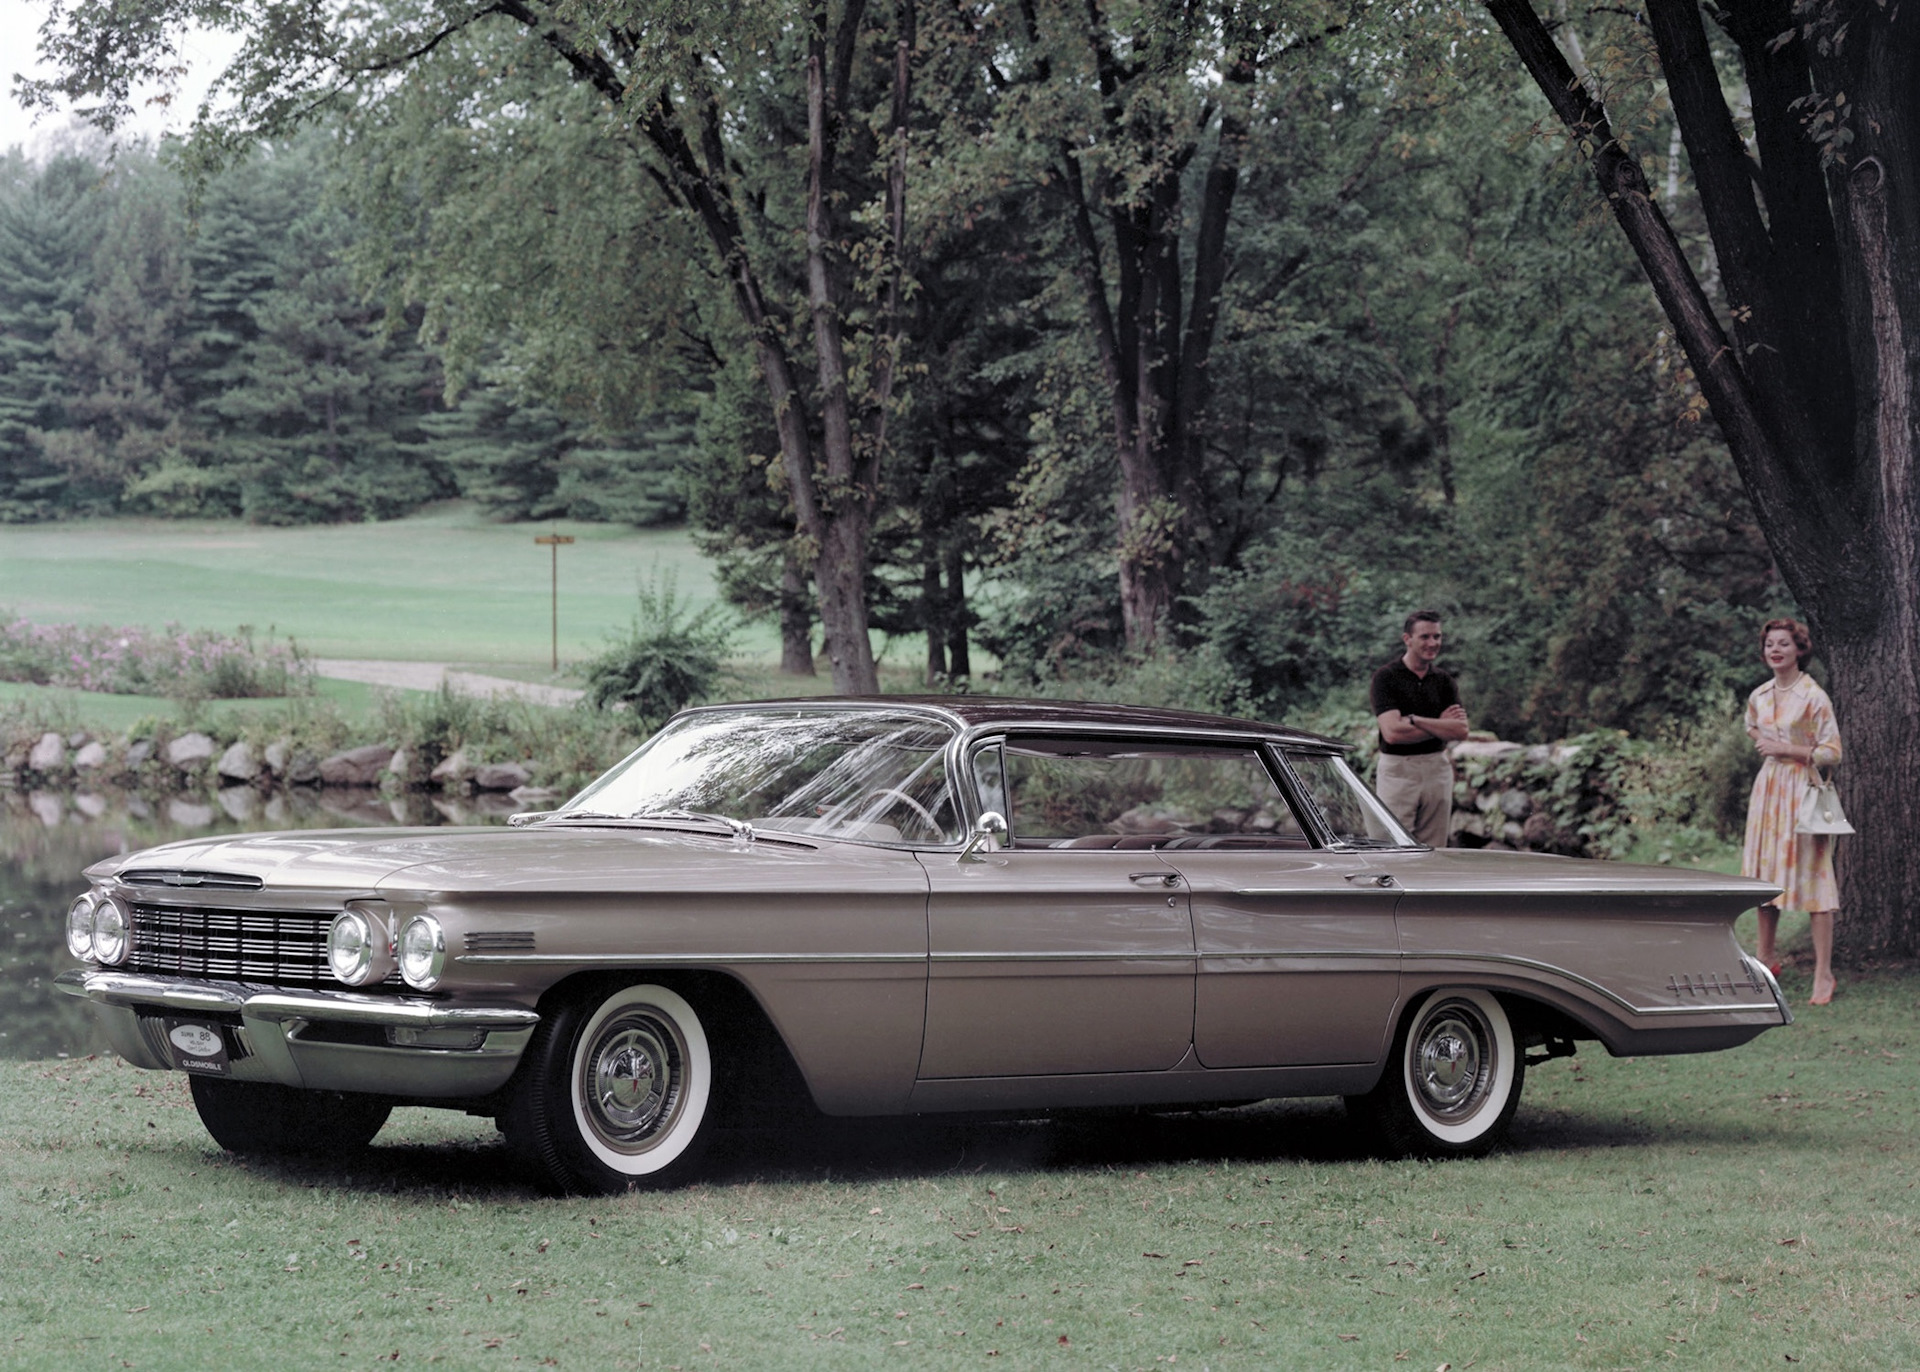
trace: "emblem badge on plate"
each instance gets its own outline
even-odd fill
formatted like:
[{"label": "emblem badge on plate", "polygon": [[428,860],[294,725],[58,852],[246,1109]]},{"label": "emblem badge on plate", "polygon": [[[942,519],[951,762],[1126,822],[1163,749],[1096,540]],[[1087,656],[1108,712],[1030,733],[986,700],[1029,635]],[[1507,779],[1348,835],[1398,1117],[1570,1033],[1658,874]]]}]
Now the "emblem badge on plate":
[{"label": "emblem badge on plate", "polygon": [[224,1038],[217,1028],[201,1022],[168,1020],[167,1037],[175,1066],[186,1071],[227,1076],[230,1070],[230,1061]]}]

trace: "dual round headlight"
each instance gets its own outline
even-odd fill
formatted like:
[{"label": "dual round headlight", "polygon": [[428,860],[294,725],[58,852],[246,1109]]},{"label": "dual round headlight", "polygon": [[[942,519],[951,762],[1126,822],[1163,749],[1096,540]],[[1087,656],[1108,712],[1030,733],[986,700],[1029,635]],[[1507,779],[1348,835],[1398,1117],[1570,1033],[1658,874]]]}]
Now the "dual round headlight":
[{"label": "dual round headlight", "polygon": [[427,991],[437,985],[443,973],[446,956],[446,943],[444,933],[438,921],[431,915],[415,915],[403,928],[399,939],[398,958],[402,977],[411,987]]},{"label": "dual round headlight", "polygon": [[125,962],[130,952],[131,938],[131,922],[125,906],[112,895],[89,893],[79,897],[71,904],[67,916],[67,944],[69,951],[75,958],[112,966]]},{"label": "dual round headlight", "polygon": [[393,947],[390,920],[382,910],[350,907],[334,919],[329,930],[327,949],[329,970],[336,979],[350,986],[374,985],[384,980],[394,968]]},{"label": "dual round headlight", "polygon": [[328,966],[334,978],[352,987],[382,983],[397,966],[407,985],[420,990],[432,989],[440,980],[445,964],[445,937],[439,922],[428,914],[415,915],[404,924],[397,939],[392,934],[392,914],[383,907],[351,907],[333,920],[328,937]]}]

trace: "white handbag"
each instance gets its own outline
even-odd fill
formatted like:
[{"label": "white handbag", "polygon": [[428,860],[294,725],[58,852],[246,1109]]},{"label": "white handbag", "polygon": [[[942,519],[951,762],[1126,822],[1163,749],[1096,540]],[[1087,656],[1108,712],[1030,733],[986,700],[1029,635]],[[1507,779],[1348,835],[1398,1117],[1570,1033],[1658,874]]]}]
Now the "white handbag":
[{"label": "white handbag", "polygon": [[1849,835],[1856,832],[1845,816],[1833,780],[1816,766],[1812,769],[1812,776],[1798,810],[1796,832],[1815,835]]}]

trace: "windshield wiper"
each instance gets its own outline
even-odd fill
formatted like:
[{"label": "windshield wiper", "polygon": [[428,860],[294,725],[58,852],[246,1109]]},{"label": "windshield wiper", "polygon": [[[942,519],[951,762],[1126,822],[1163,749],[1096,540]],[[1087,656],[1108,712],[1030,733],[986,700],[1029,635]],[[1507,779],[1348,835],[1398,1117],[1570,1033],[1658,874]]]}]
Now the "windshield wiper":
[{"label": "windshield wiper", "polygon": [[624,820],[626,816],[590,810],[563,810],[518,812],[509,816],[507,822],[510,827],[522,827],[549,819]]},{"label": "windshield wiper", "polygon": [[671,809],[657,812],[637,812],[627,818],[642,821],[660,820],[675,821],[691,821],[721,826],[728,830],[737,842],[752,843],[756,837],[753,827],[749,823],[719,814],[681,809]]}]

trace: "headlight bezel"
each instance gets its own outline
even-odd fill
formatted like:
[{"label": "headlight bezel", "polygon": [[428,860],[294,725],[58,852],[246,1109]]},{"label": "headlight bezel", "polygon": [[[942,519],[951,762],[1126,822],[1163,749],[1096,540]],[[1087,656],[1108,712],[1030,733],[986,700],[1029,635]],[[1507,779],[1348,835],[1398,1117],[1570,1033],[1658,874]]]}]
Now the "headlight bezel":
[{"label": "headlight bezel", "polygon": [[[351,903],[329,925],[326,946],[328,972],[337,980],[349,986],[360,987],[383,983],[395,968],[395,947],[392,913],[384,907],[363,903]],[[357,957],[343,965],[342,951],[349,938],[358,939]]]},{"label": "headlight bezel", "polygon": [[109,893],[95,895],[92,905],[91,932],[91,959],[104,966],[118,966],[124,964],[131,955],[132,923],[130,912],[119,898]]},{"label": "headlight bezel", "polygon": [[429,914],[416,914],[405,921],[396,941],[396,954],[401,976],[407,984],[417,990],[431,990],[439,984],[444,973],[446,958],[446,942],[444,930],[438,920]]},{"label": "headlight bezel", "polygon": [[69,954],[79,961],[93,961],[93,919],[96,900],[95,892],[89,891],[78,895],[69,905],[66,920],[66,938]]}]

